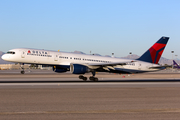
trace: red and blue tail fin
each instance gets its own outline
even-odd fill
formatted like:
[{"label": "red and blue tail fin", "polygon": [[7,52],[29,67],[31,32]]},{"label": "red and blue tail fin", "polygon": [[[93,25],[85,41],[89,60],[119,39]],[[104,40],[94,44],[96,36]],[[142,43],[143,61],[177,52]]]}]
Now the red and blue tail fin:
[{"label": "red and blue tail fin", "polygon": [[150,48],[139,58],[136,60],[139,60],[152,63],[158,64],[160,58],[162,54],[169,39],[169,37],[162,37]]}]

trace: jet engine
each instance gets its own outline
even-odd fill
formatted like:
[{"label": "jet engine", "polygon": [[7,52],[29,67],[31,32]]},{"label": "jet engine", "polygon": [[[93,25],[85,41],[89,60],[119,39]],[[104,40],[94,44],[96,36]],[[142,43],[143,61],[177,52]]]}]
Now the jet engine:
[{"label": "jet engine", "polygon": [[89,71],[88,67],[80,64],[70,64],[70,72],[73,74],[84,74],[88,72],[89,72]]}]

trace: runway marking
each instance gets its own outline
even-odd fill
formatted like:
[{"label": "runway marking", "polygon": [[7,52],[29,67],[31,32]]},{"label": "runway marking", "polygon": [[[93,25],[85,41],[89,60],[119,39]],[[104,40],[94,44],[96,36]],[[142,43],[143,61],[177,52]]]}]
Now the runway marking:
[{"label": "runway marking", "polygon": [[123,83],[125,82],[121,83],[122,82],[118,83],[120,82],[114,82],[110,83],[112,82],[104,83],[97,82],[89,83],[91,82],[83,83],[79,83],[73,82],[75,83],[70,83],[66,82],[68,83],[62,83],[59,82],[55,83],[0,83],[0,86],[18,86],[16,85],[23,86],[42,86],[46,85],[51,86],[57,86],[55,85],[60,86],[66,86],[64,85],[69,86],[75,85],[73,86],[80,85],[180,85],[180,82],[172,82],[174,83],[166,82],[160,83],[154,82],[150,82],[144,83],[146,82],[139,83],[141,82],[136,83],[132,82],[134,83]]},{"label": "runway marking", "polygon": [[42,88],[40,87],[45,88],[87,88],[89,87],[94,88],[111,87],[118,87],[123,88],[125,87],[130,88],[139,87],[137,88],[148,87],[146,88],[153,87],[180,87],[180,82],[161,82],[157,83],[157,82],[152,83],[148,82],[147,83],[143,82],[142,83],[138,82],[139,83],[133,82],[132,83],[130,82],[126,83],[112,82],[113,83],[109,82],[92,82],[94,83],[88,82],[81,82],[75,83],[77,82],[69,83],[62,83],[58,82],[56,83],[0,83],[0,89],[5,88],[37,88],[35,87]]},{"label": "runway marking", "polygon": [[19,112],[0,112],[0,115],[16,115],[20,114],[18,115],[31,114],[100,114],[105,113],[107,114],[110,113],[108,114],[113,113],[151,113],[149,112],[154,113],[160,112],[162,113],[167,112],[180,113],[180,109],[139,109],[135,110],[137,109],[133,110],[131,109],[129,110],[101,110],[85,111],[35,111]]},{"label": "runway marking", "polygon": [[[25,80],[25,81],[34,80],[38,81],[39,80],[53,80],[51,81],[56,80],[74,80],[83,81],[77,78],[73,78],[63,77],[56,78],[55,76],[55,78],[49,77],[44,78],[43,76],[42,78],[36,77],[28,78],[30,77],[26,78],[28,77],[12,78],[14,77],[11,78],[7,77],[3,78],[5,77],[1,78],[0,76],[0,81],[4,81],[5,79],[5,81],[10,80],[17,81],[26,79]],[[126,81],[131,80],[180,80],[180,78],[99,78],[99,81],[103,80],[101,81],[108,80],[121,80],[119,81],[124,80],[128,80]]]}]

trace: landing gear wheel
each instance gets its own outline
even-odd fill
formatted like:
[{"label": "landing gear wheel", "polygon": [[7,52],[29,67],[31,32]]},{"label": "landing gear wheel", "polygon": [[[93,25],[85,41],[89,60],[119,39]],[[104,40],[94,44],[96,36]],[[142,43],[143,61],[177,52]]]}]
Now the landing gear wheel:
[{"label": "landing gear wheel", "polygon": [[98,78],[94,78],[94,81],[97,82],[98,80]]},{"label": "landing gear wheel", "polygon": [[85,77],[82,75],[80,75],[79,78],[80,79],[84,80],[82,81],[87,81],[87,77]]},{"label": "landing gear wheel", "polygon": [[21,63],[21,67],[20,65],[21,70],[21,74],[24,74],[25,73],[24,68],[24,63]]},{"label": "landing gear wheel", "polygon": [[94,77],[90,76],[92,77],[89,77],[90,82],[91,81],[94,81]]},{"label": "landing gear wheel", "polygon": [[84,76],[80,75],[79,78],[79,79],[83,79]]},{"label": "landing gear wheel", "polygon": [[87,81],[87,77],[83,77],[83,81]]},{"label": "landing gear wheel", "polygon": [[88,78],[92,81],[93,81],[97,82],[98,80],[98,78],[92,76]]},{"label": "landing gear wheel", "polygon": [[26,71],[21,71],[21,74],[24,74],[25,72]]}]

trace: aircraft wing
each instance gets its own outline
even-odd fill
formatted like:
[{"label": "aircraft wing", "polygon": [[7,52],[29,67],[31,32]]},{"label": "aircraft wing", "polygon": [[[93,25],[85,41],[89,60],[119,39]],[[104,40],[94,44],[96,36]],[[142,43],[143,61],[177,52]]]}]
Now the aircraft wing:
[{"label": "aircraft wing", "polygon": [[91,69],[97,69],[101,68],[105,70],[109,71],[109,69],[111,69],[115,70],[113,66],[120,65],[127,65],[127,63],[129,63],[136,62],[131,60],[129,61],[116,62],[110,63],[88,63],[90,64],[86,63],[88,64],[82,64],[84,65]]},{"label": "aircraft wing", "polygon": [[122,61],[124,62],[120,62],[106,63],[90,63],[88,65],[88,63],[84,65],[91,66],[110,66],[123,65],[127,65],[127,63],[131,63],[136,61]]}]

